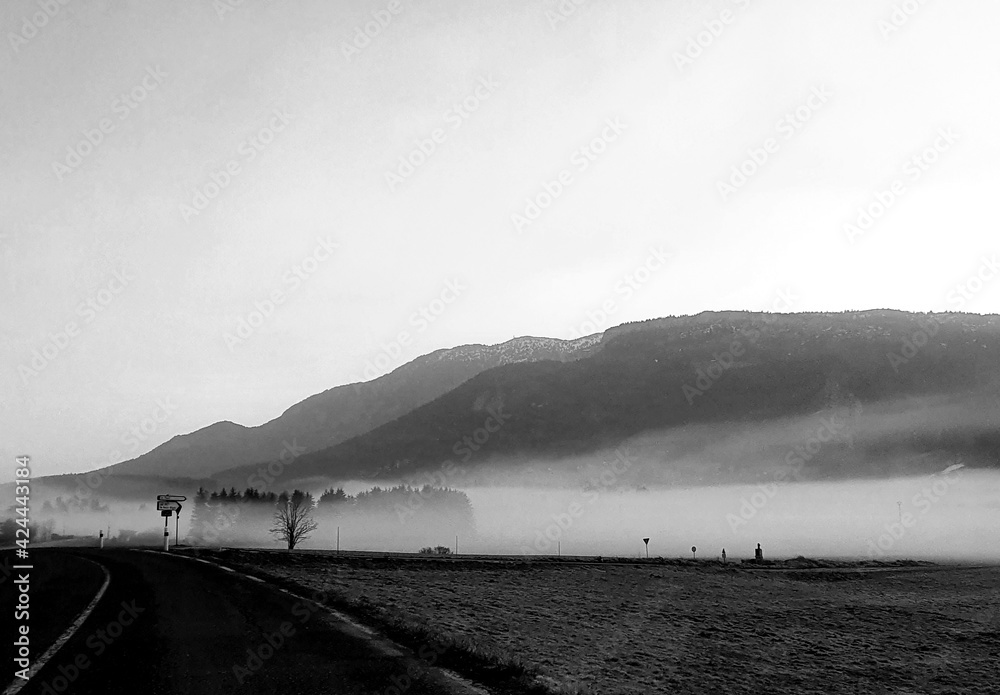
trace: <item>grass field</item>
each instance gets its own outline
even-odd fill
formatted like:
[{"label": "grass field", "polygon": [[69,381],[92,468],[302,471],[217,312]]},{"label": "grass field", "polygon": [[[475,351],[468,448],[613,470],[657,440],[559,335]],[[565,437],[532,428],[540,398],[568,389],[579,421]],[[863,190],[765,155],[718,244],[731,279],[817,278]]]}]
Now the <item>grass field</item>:
[{"label": "grass field", "polygon": [[327,594],[338,604],[415,648],[433,635],[451,645],[452,659],[443,662],[476,677],[476,665],[462,656],[519,670],[537,692],[621,694],[633,693],[1000,693],[1000,569],[887,565],[874,570],[809,562],[752,569],[745,565],[684,561],[661,563],[500,562],[345,558],[318,554],[263,551],[224,551],[212,554],[222,562]]}]

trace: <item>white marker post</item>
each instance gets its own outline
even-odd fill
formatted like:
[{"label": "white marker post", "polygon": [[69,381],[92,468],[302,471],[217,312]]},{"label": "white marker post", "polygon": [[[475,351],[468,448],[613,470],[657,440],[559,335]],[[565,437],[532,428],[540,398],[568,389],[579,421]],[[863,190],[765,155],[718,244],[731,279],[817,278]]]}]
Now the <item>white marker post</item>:
[{"label": "white marker post", "polygon": [[179,534],[179,513],[182,508],[180,502],[187,500],[186,496],[174,495],[157,495],[157,509],[164,518],[163,550],[169,553],[169,541],[168,518],[176,511],[178,515],[176,523],[176,527]]},{"label": "white marker post", "polygon": [[[174,512],[177,512],[177,519],[175,523],[175,528],[179,536],[180,533],[181,507],[181,503],[188,498],[183,495],[156,495],[156,508],[160,513],[163,518],[163,550],[170,553],[170,530],[167,525],[167,521]],[[173,545],[177,545],[176,539]]]}]

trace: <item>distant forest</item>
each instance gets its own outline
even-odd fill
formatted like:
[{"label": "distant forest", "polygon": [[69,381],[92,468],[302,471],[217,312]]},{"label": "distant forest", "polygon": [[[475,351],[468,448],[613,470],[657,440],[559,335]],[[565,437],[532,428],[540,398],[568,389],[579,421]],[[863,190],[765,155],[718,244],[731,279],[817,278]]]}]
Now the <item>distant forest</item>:
[{"label": "distant forest", "polygon": [[467,495],[459,490],[429,486],[419,488],[401,485],[388,488],[375,487],[350,496],[340,487],[327,489],[316,499],[311,493],[302,491],[264,492],[251,487],[240,492],[233,488],[210,491],[200,488],[194,497],[191,524],[187,542],[210,545],[237,545],[259,542],[276,509],[292,500],[298,501],[312,509],[319,528],[313,536],[315,542],[327,545],[339,526],[349,529],[351,541],[365,541],[381,546],[388,536],[399,542],[427,543],[448,539],[455,535],[469,536],[475,532],[473,507]]},{"label": "distant forest", "polygon": [[[14,545],[18,539],[24,539],[24,534],[17,535],[17,529],[28,527],[28,540],[32,542],[42,542],[51,540],[53,536],[54,524],[51,520],[45,520],[40,523],[25,524],[22,517],[4,518],[0,523],[0,545]],[[22,518],[21,524],[17,522],[17,518]]]}]

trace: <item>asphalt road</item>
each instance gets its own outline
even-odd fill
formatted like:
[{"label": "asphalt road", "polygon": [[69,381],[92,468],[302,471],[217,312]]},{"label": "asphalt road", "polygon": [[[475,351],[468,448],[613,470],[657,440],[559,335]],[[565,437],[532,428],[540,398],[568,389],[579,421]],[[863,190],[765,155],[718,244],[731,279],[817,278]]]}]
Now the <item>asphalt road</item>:
[{"label": "asphalt road", "polygon": [[73,548],[38,552],[72,552],[98,561],[110,571],[111,580],[106,593],[81,628],[19,693],[29,695],[58,693],[116,695],[259,693],[347,695],[370,693],[420,695],[478,692],[444,675],[408,651],[379,640],[323,611],[319,606],[204,563],[157,553],[120,550],[89,550]]}]

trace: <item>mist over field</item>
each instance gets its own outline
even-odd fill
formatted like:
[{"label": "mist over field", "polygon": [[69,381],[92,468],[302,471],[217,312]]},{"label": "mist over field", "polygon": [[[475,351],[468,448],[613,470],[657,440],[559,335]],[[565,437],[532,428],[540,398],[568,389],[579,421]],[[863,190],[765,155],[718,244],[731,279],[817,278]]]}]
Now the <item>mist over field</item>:
[{"label": "mist over field", "polygon": [[644,556],[642,537],[649,537],[649,556],[692,558],[691,546],[698,547],[698,558],[717,557],[725,547],[729,558],[752,558],[757,543],[761,543],[766,557],[860,557],[878,559],[914,558],[1000,561],[1000,550],[989,540],[1000,522],[1000,471],[958,469],[947,474],[902,477],[883,480],[726,486],[706,488],[591,491],[517,488],[475,488],[467,491],[475,507],[479,539],[464,548],[469,552],[556,554],[558,541],[563,555]]},{"label": "mist over field", "polygon": [[[1000,471],[962,468],[945,473],[859,481],[769,483],[683,488],[650,487],[643,489],[500,486],[466,488],[474,511],[475,534],[463,533],[459,541],[461,553],[550,555],[593,555],[636,557],[644,555],[642,538],[649,537],[650,557],[691,557],[690,546],[697,546],[699,558],[718,557],[724,547],[730,559],[752,557],[756,543],[761,543],[766,557],[858,557],[879,559],[1000,560],[1000,551],[988,540],[1000,525]],[[414,552],[425,546],[454,546],[454,535],[448,527],[415,527],[405,515],[393,512],[377,517],[318,517],[320,527],[301,548],[335,548],[338,525],[343,550]],[[136,509],[140,501],[111,500],[112,513],[87,512],[54,516],[54,531],[93,536],[110,523],[113,538],[127,530],[149,533],[132,542],[157,543],[163,524],[150,503],[145,510]],[[262,517],[240,521],[234,545],[281,547],[267,532],[269,519]],[[180,522],[181,542],[188,542],[190,515],[184,511]],[[169,526],[173,543],[174,519]]]},{"label": "mist over field", "polygon": [[995,455],[983,455],[982,440],[994,437],[998,408],[994,399],[967,396],[915,398],[863,407],[859,401],[802,416],[761,423],[723,423],[640,435],[601,457],[521,467],[521,482],[493,477],[494,485],[469,487],[480,537],[470,551],[517,553],[562,554],[645,555],[642,538],[649,537],[649,556],[692,557],[691,546],[698,547],[698,557],[717,557],[725,547],[730,558],[751,557],[758,542],[768,557],[799,556],[999,560],[1000,551],[988,540],[1000,521],[1000,476]]},{"label": "mist over field", "polygon": [[[438,469],[394,481],[348,480],[287,475],[270,486],[271,491],[303,489],[318,499],[324,490],[341,487],[348,495],[405,484],[417,489],[427,485],[465,491],[472,506],[472,524],[439,518],[417,491],[395,496],[370,513],[315,511],[320,526],[301,548],[336,548],[338,525],[342,549],[414,552],[425,546],[455,546],[456,535],[461,553],[599,555],[644,556],[642,538],[649,537],[649,556],[692,557],[691,546],[697,546],[697,557],[717,557],[725,547],[730,558],[751,557],[758,542],[768,557],[798,556],[998,560],[1000,552],[985,540],[1000,526],[1000,471],[988,453],[1000,407],[991,399],[966,394],[908,399],[866,406],[846,396],[811,414],[759,422],[701,424],[638,435],[616,447],[588,455],[543,461],[488,458],[445,463]],[[156,513],[153,490],[146,496],[114,495],[114,483],[88,491],[84,486],[56,500],[59,490],[36,489],[37,521],[50,520],[53,532],[94,536],[101,528],[123,542],[157,543],[162,535],[162,518]],[[209,544],[280,547],[268,532],[271,509],[257,508],[220,522],[224,531],[203,541]],[[180,520],[180,540],[188,543],[194,490],[162,489],[188,495]],[[172,543],[175,520],[169,520]]]}]

